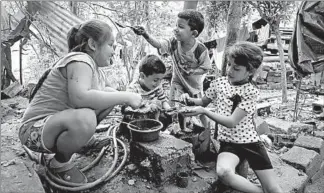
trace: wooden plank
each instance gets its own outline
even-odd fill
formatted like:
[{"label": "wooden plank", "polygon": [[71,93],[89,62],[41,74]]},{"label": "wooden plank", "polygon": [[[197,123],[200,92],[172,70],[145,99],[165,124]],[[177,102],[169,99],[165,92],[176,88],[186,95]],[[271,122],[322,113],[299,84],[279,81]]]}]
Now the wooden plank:
[{"label": "wooden plank", "polygon": [[20,83],[17,81],[14,82],[2,91],[2,93],[6,95],[11,98],[17,95],[23,88],[22,84],[21,86]]}]

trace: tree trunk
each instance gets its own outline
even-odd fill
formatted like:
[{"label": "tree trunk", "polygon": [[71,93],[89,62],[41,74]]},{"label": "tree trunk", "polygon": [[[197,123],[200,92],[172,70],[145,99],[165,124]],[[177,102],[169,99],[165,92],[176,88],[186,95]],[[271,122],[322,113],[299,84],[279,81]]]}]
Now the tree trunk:
[{"label": "tree trunk", "polygon": [[223,56],[222,69],[222,76],[225,76],[226,74],[227,60],[225,56],[225,54],[229,46],[233,45],[237,40],[238,38],[242,15],[242,10],[243,2],[241,1],[231,1],[229,7],[229,12],[227,18],[227,30],[225,44],[225,48]]},{"label": "tree trunk", "polygon": [[283,49],[282,42],[279,30],[279,21],[275,21],[272,25],[272,27],[276,36],[278,50],[279,52],[280,63],[281,69],[281,78],[282,96],[282,103],[284,103],[288,102],[287,97],[287,84],[286,71],[286,67],[284,59],[284,53]]},{"label": "tree trunk", "polygon": [[1,47],[1,65],[2,63],[1,72],[1,90],[4,89],[9,86],[11,81],[13,82],[17,81],[12,72],[11,57],[11,49],[9,44],[2,44]]},{"label": "tree trunk", "polygon": [[22,58],[23,52],[22,54],[23,50],[23,41],[21,38],[19,48],[19,68],[20,74],[19,72],[20,76],[20,83],[22,86],[23,82],[23,77],[22,73],[23,75],[22,64]]},{"label": "tree trunk", "polygon": [[193,9],[196,10],[198,2],[199,1],[185,1],[184,4],[183,10],[189,9]]},{"label": "tree trunk", "polygon": [[150,19],[149,9],[149,5],[150,1],[144,1],[145,12],[145,16],[146,28],[148,33],[151,34]]},{"label": "tree trunk", "polygon": [[78,14],[78,2],[72,1],[70,1],[70,10],[73,14],[77,16]]}]

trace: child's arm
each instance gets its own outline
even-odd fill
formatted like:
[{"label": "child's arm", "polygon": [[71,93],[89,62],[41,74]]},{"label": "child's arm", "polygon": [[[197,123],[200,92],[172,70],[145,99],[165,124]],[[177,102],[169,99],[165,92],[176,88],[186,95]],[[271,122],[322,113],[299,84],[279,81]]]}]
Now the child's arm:
[{"label": "child's arm", "polygon": [[201,98],[193,98],[189,97],[189,94],[187,93],[181,95],[179,100],[188,105],[193,106],[201,106],[205,107],[209,105],[212,100],[209,98],[205,96],[204,96]]},{"label": "child's arm", "polygon": [[215,113],[211,111],[206,108],[198,106],[188,110],[189,109],[185,109],[181,110],[186,116],[193,116],[201,114],[205,115],[216,122],[226,127],[231,128],[235,127],[247,114],[247,112],[239,108],[236,108],[232,114],[233,115],[228,116],[219,114],[220,113]]},{"label": "child's arm", "polygon": [[226,127],[230,128],[234,128],[247,114],[247,112],[239,108],[236,108],[232,114],[232,115],[229,116],[221,115],[217,113],[215,113],[205,108],[204,107],[202,115],[203,114],[204,114],[211,119],[220,124]]},{"label": "child's arm", "polygon": [[132,28],[134,32],[138,35],[142,35],[146,40],[146,41],[154,47],[158,49],[162,48],[161,47],[161,45],[159,41],[155,38],[148,34],[144,28],[145,27],[139,26],[134,26],[136,27]]},{"label": "child's arm", "polygon": [[92,82],[92,70],[90,66],[85,63],[81,62],[71,62],[67,67],[67,71],[68,91],[69,99],[73,105],[77,108],[89,108],[93,109],[97,111],[101,111],[120,104],[128,104],[134,108],[138,108],[141,104],[141,96],[138,94],[127,92],[108,92],[96,90],[91,88]]},{"label": "child's arm", "polygon": [[188,72],[189,75],[203,75],[207,73],[208,71],[208,70],[200,67],[195,69],[190,69]]},{"label": "child's arm", "polygon": [[107,86],[104,88],[104,91],[109,92],[117,92],[117,90],[111,87]]},{"label": "child's arm", "polygon": [[171,107],[170,105],[167,101],[163,101],[162,104],[162,109],[168,110],[172,108]]},{"label": "child's arm", "polygon": [[[247,114],[251,114],[255,112],[256,108],[256,102],[255,102],[258,96],[259,92],[256,88],[252,87],[247,89],[248,91],[241,96],[242,100],[234,110],[232,114],[228,116],[217,113],[212,112],[209,110],[205,108],[201,107],[196,107],[192,109],[190,109],[188,113],[185,113],[188,115],[193,116],[191,115],[203,114],[207,116],[218,123],[223,125],[229,128],[232,128],[236,126]],[[213,81],[211,85],[211,90],[212,90],[218,87],[216,86]],[[206,92],[207,96],[212,97],[213,97],[212,92],[208,92],[208,89]]]},{"label": "child's arm", "polygon": [[198,68],[194,69],[191,69],[189,72],[189,74],[198,75],[202,75],[207,73],[208,71],[208,70],[212,69],[211,62],[209,56],[207,48],[199,57],[198,60],[199,65]]}]

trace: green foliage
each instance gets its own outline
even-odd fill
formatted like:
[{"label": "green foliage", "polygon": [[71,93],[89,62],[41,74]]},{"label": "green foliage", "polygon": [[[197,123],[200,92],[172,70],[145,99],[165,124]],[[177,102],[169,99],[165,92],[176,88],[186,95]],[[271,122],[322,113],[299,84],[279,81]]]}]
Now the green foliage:
[{"label": "green foliage", "polygon": [[209,6],[207,6],[206,14],[210,22],[210,23],[216,31],[220,28],[224,28],[227,16],[230,1],[211,1],[207,4],[209,4]]},{"label": "green foliage", "polygon": [[275,24],[279,25],[280,22],[283,22],[290,21],[292,17],[298,8],[299,2],[289,1],[258,1],[254,2],[249,2],[259,13],[261,17],[271,24]]},{"label": "green foliage", "polygon": [[[206,17],[207,17],[210,24],[214,29],[217,33],[218,30],[226,29],[227,14],[228,14],[229,9],[230,1],[208,1],[205,6],[206,8]],[[243,17],[247,16],[250,11],[251,11],[251,5],[244,1],[243,3],[243,7],[242,11]]]}]

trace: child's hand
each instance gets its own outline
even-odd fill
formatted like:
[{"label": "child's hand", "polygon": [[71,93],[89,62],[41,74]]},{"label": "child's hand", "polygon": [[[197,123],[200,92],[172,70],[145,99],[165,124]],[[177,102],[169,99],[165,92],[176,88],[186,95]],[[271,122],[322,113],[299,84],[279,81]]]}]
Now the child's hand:
[{"label": "child's hand", "polygon": [[151,104],[150,106],[150,110],[151,112],[155,112],[161,110],[159,106],[156,104]]},{"label": "child's hand", "polygon": [[189,95],[188,93],[185,93],[180,96],[179,100],[183,102],[183,104],[188,105],[186,106],[191,106],[195,105],[195,103]]},{"label": "child's hand", "polygon": [[179,98],[179,100],[183,102],[185,105],[186,102],[190,97],[188,93],[186,93],[182,94]]},{"label": "child's hand", "polygon": [[198,107],[185,107],[179,110],[179,114],[180,113],[186,116],[193,116],[201,114],[204,114],[204,108],[200,106],[196,106]]},{"label": "child's hand", "polygon": [[190,69],[186,71],[187,75],[190,76],[188,75],[192,75],[196,72],[195,71],[194,69]]},{"label": "child's hand", "polygon": [[177,111],[177,108],[175,107],[171,107],[173,108],[164,109],[164,113],[169,116],[170,116],[177,113],[176,109]]},{"label": "child's hand", "polygon": [[142,102],[142,98],[140,94],[134,93],[130,93],[128,94],[129,98],[129,101],[126,103],[134,109],[136,109],[143,105]]},{"label": "child's hand", "polygon": [[141,26],[135,26],[132,28],[135,34],[144,36],[147,35],[145,28]]}]

